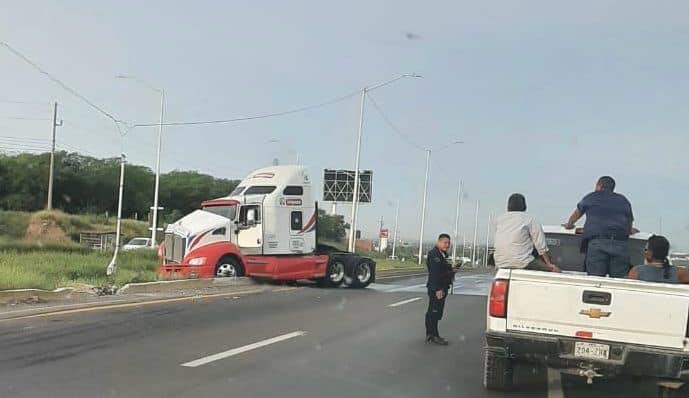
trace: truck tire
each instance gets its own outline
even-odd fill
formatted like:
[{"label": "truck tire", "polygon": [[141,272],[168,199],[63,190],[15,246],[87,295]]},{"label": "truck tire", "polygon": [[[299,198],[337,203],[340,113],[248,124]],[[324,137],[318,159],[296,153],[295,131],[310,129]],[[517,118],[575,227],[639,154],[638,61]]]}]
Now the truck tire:
[{"label": "truck tire", "polygon": [[355,267],[354,272],[351,279],[350,287],[355,288],[366,288],[374,280],[375,270],[375,266],[369,260],[365,259],[361,259]]},{"label": "truck tire", "polygon": [[329,262],[326,271],[325,277],[318,280],[318,284],[322,287],[337,287],[341,285],[344,281],[345,275],[345,264],[343,260],[339,258],[332,258]]},{"label": "truck tire", "polygon": [[510,391],[513,386],[513,363],[511,359],[499,355],[494,352],[486,350],[485,352],[484,371],[484,387],[489,390],[500,391]]},{"label": "truck tire", "polygon": [[218,262],[215,269],[215,277],[239,277],[244,276],[245,272],[243,267],[237,259],[231,256],[223,256]]}]

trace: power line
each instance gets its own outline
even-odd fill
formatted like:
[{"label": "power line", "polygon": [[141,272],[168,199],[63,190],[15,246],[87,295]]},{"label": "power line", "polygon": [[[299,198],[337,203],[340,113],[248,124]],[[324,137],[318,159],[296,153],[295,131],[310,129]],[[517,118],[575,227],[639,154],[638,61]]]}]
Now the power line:
[{"label": "power line", "polygon": [[40,121],[49,121],[53,119],[48,118],[40,118],[26,117],[6,116],[0,116],[0,118],[4,119],[15,120],[21,120]]},{"label": "power line", "polygon": [[[91,107],[115,122],[116,126],[120,121],[111,114],[92,102],[87,98],[45,70],[26,56],[5,42],[0,41],[0,45],[4,46],[12,53],[34,68],[40,73],[44,75],[49,79],[57,84],[70,93],[83,101]],[[119,125],[117,129],[121,131]]]},{"label": "power line", "polygon": [[28,141],[43,142],[47,143],[51,141],[47,139],[32,138],[28,137],[5,136],[0,136],[0,140],[21,141]]},{"label": "power line", "polygon": [[[349,94],[316,104],[301,107],[287,111],[242,117],[227,119],[181,122],[172,122],[162,123],[163,126],[174,126],[197,125],[220,124],[268,118],[277,117],[302,112],[319,108],[341,102],[354,96],[360,94],[360,89]],[[160,123],[138,123],[130,126],[131,128],[138,127],[155,127],[160,126]]]},{"label": "power line", "polygon": [[20,104],[35,105],[50,105],[50,103],[48,102],[28,101],[18,100],[0,99],[0,103]]},{"label": "power line", "polygon": [[422,150],[422,151],[426,149],[417,144],[410,139],[398,128],[396,126],[387,116],[382,110],[372,96],[367,92],[367,96],[376,110],[385,122],[396,134],[410,145],[417,149]]}]

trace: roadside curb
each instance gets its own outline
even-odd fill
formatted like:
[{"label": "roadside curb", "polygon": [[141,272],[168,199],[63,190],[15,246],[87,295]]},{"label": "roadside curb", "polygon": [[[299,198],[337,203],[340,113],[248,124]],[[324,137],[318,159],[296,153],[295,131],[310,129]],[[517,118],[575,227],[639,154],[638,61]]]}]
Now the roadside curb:
[{"label": "roadside curb", "polygon": [[[226,290],[214,293],[177,295],[159,297],[143,296],[125,296],[119,299],[113,299],[106,301],[100,301],[85,303],[79,303],[47,307],[32,308],[4,313],[0,313],[0,322],[32,318],[65,315],[69,314],[99,311],[104,310],[146,306],[160,304],[178,302],[204,302],[213,298],[226,297],[238,298],[240,296],[270,292],[272,291],[263,287],[246,285],[244,286],[237,286],[237,289]],[[278,289],[273,292],[279,292],[284,290]],[[288,288],[290,290],[297,288]]]},{"label": "roadside curb", "polygon": [[69,288],[59,288],[54,290],[30,289],[0,290],[0,304],[11,304],[31,302],[35,303],[53,301],[69,300],[74,294],[87,294],[85,293],[76,292],[76,289],[67,287]]},{"label": "roadside curb", "polygon": [[188,279],[150,282],[142,283],[129,283],[118,289],[116,295],[144,294],[151,293],[166,293],[175,292],[188,289],[199,289],[215,287],[222,287],[247,286],[254,285],[254,282],[247,278],[220,278],[212,279]]}]

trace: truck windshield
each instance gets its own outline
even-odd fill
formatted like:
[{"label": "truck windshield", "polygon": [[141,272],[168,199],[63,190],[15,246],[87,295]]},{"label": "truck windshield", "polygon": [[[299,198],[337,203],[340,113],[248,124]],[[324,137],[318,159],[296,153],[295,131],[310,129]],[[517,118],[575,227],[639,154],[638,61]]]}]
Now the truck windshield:
[{"label": "truck windshield", "polygon": [[216,214],[234,221],[236,214],[236,208],[235,204],[230,206],[212,206],[203,208],[203,210]]}]

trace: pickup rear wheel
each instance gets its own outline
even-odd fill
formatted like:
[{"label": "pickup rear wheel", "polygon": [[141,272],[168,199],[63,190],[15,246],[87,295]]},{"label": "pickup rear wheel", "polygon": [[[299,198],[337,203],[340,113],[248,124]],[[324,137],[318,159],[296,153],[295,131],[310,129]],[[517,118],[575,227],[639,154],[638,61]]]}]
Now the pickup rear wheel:
[{"label": "pickup rear wheel", "polygon": [[223,256],[218,262],[215,273],[215,277],[239,277],[244,276],[244,270],[242,266],[236,258],[229,256]]},{"label": "pickup rear wheel", "polygon": [[484,373],[484,387],[489,390],[504,391],[510,391],[513,386],[513,362],[511,359],[500,356],[493,352],[485,350]]}]

